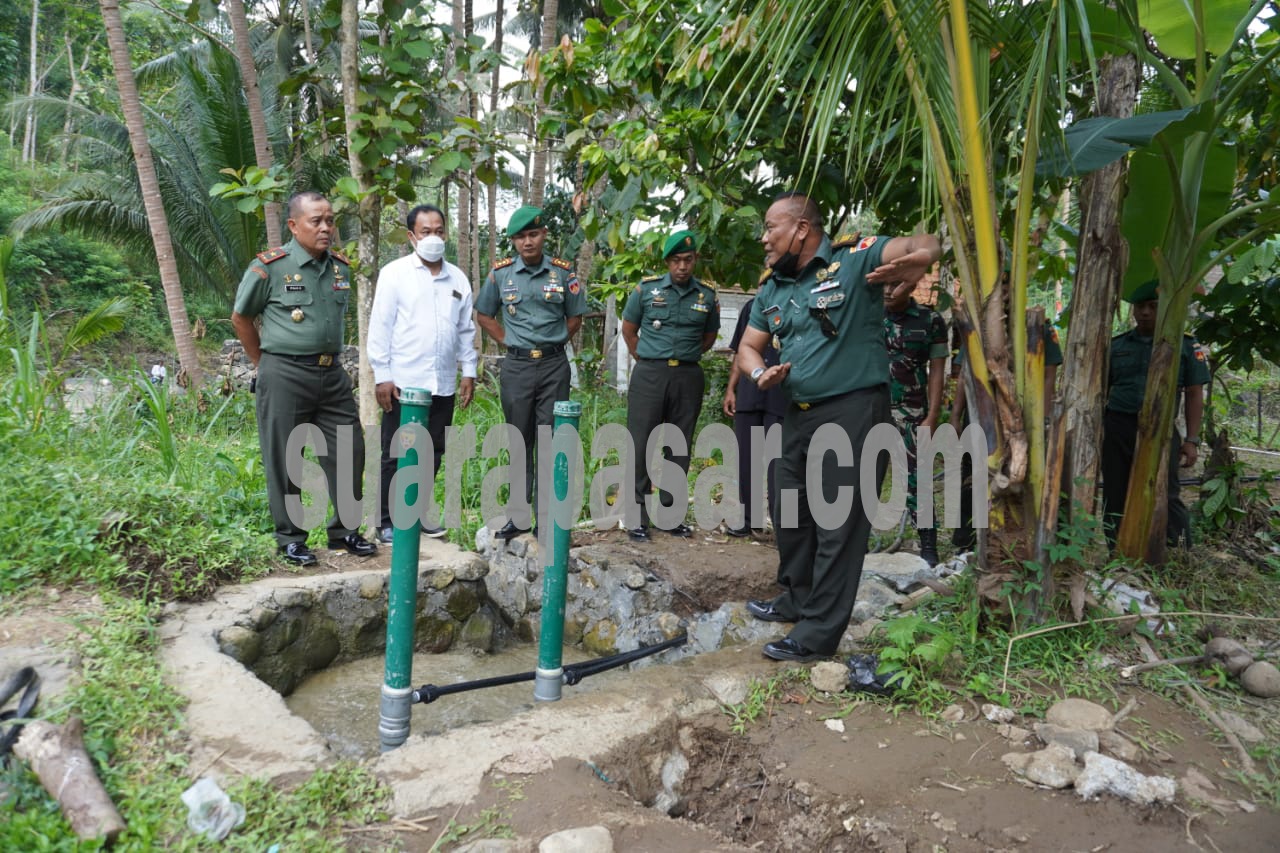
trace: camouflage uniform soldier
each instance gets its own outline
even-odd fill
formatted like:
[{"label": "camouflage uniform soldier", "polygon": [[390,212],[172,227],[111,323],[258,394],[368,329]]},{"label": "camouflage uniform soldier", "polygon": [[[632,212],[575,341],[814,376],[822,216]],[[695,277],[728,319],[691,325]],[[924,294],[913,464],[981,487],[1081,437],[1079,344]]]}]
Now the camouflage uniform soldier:
[{"label": "camouflage uniform soldier", "polygon": [[[918,531],[921,555],[931,567],[938,562],[936,528],[919,528],[917,521],[918,480],[917,469],[916,432],[921,425],[935,430],[941,408],[945,364],[948,353],[946,324],[938,313],[915,302],[909,293],[895,293],[894,284],[884,288],[885,307],[884,328],[889,360],[891,414],[895,425],[903,437],[907,455],[908,483],[907,508]],[[924,487],[927,500],[932,500],[932,478],[927,476]]]}]

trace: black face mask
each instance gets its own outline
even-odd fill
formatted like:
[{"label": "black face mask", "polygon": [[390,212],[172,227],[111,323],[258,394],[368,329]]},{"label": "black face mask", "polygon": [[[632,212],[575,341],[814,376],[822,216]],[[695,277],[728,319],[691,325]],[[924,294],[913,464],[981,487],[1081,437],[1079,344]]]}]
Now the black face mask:
[{"label": "black face mask", "polygon": [[796,233],[793,236],[788,247],[788,251],[779,256],[779,257],[772,266],[774,273],[785,278],[795,278],[798,272],[799,260],[799,255],[791,250],[795,242]]}]

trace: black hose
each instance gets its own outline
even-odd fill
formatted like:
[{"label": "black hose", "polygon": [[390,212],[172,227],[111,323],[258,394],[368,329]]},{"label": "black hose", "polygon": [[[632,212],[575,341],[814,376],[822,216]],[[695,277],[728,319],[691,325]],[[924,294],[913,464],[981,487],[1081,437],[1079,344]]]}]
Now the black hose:
[{"label": "black hose", "polygon": [[[29,717],[36,704],[40,689],[40,679],[34,668],[28,666],[22,668],[12,675],[0,688],[0,708],[18,691],[25,689],[19,700],[16,710],[0,712],[0,722],[13,719],[24,721]],[[4,729],[0,736],[0,765],[7,763],[7,756],[16,742],[23,728],[24,722],[15,722]]]},{"label": "black hose", "polygon": [[[687,643],[687,633],[682,635],[657,644],[593,660],[564,665],[562,678],[565,684],[573,685],[587,677]],[[535,670],[510,675],[500,676],[447,685],[426,684],[414,691],[412,697],[414,703],[431,703],[442,696],[534,680],[536,676]]]}]

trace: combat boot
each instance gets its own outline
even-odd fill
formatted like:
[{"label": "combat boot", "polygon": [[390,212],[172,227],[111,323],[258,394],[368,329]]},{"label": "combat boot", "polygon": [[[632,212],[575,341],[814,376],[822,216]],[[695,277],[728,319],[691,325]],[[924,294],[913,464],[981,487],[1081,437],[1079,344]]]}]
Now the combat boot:
[{"label": "combat boot", "polygon": [[939,557],[937,549],[937,533],[936,528],[926,528],[917,530],[920,544],[920,555],[927,563],[931,567],[936,566],[939,561]]}]

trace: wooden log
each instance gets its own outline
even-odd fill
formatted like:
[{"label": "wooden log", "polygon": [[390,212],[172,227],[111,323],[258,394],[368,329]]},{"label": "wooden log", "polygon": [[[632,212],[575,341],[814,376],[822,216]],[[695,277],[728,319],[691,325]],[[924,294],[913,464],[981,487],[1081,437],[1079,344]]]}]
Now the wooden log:
[{"label": "wooden log", "polygon": [[78,717],[72,717],[62,726],[39,720],[28,723],[14,748],[14,753],[30,765],[46,790],[59,804],[64,815],[79,838],[84,839],[104,838],[110,843],[127,827],[98,777],[83,744],[83,723]]}]

